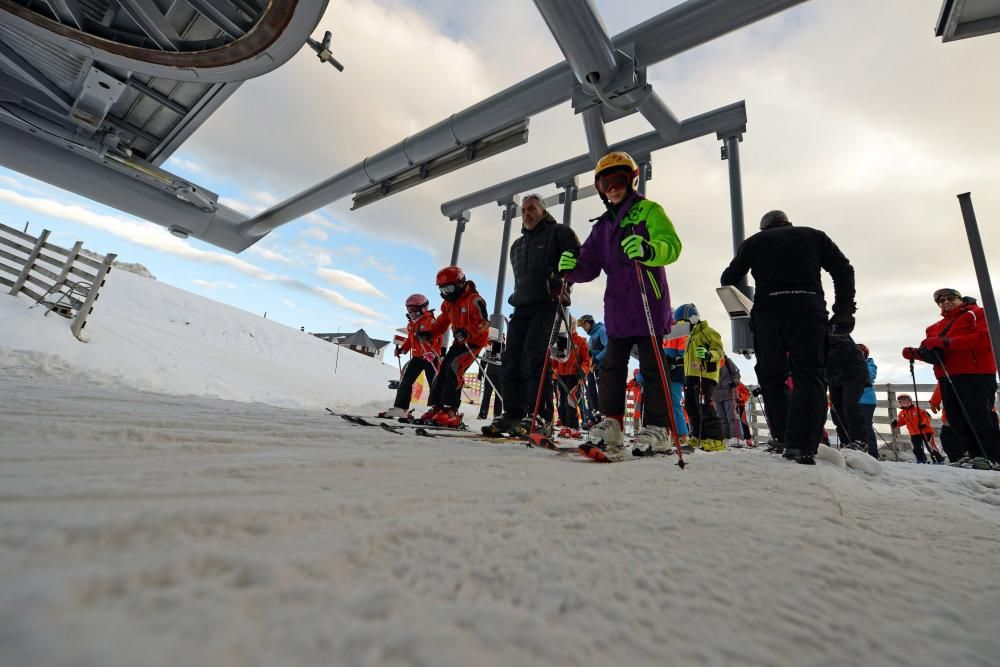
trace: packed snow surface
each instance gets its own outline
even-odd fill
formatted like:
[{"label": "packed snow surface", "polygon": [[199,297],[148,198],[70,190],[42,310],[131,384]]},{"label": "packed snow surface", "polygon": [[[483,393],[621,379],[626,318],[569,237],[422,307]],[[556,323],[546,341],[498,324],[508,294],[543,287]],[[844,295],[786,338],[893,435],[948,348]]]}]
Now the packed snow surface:
[{"label": "packed snow surface", "polygon": [[73,340],[66,320],[28,307],[30,301],[0,295],[0,666],[34,667],[353,665],[359,666],[574,665],[920,665],[998,665],[1000,602],[1000,474],[875,460],[824,448],[814,468],[752,450],[692,454],[684,471],[666,457],[606,465],[513,444],[452,437],[422,438],[349,424],[321,410],[350,406],[369,415],[392,399],[385,382],[396,370],[336,347],[305,334],[124,271],[114,271],[89,324],[90,344]]}]

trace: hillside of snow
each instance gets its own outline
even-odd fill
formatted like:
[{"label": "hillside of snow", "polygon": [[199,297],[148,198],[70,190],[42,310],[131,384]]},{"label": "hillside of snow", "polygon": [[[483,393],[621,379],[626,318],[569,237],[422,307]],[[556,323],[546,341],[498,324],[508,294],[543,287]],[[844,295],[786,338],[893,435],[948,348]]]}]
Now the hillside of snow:
[{"label": "hillside of snow", "polygon": [[110,274],[84,330],[89,342],[83,343],[72,337],[68,320],[33,306],[31,299],[0,294],[0,371],[11,366],[32,366],[39,375],[77,376],[97,385],[122,387],[174,395],[193,395],[300,408],[345,407],[368,403],[389,406],[395,393],[388,389],[388,379],[398,379],[398,370],[381,362],[256,315],[205,298],[127,270],[115,269]]},{"label": "hillside of snow", "polygon": [[269,666],[325,665],[378,666],[641,665],[979,667],[998,664],[1000,605],[1000,473],[876,461],[862,454],[824,449],[816,467],[800,466],[756,449],[692,454],[682,471],[669,456],[604,465],[511,442],[486,442],[461,433],[428,438],[350,424],[324,412],[322,406],[352,406],[369,414],[392,399],[386,380],[398,376],[394,369],[303,333],[123,270],[114,270],[88,324],[89,344],[73,339],[67,321],[17,297],[0,296],[0,664],[20,667]]}]

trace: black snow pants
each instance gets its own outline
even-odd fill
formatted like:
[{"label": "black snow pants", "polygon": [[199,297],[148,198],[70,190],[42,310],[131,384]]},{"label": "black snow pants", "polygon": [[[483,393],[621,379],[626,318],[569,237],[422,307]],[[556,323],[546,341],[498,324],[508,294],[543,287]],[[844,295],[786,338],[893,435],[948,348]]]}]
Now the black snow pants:
[{"label": "black snow pants", "polygon": [[661,382],[656,356],[661,352],[652,348],[649,336],[635,336],[631,337],[609,337],[605,355],[600,369],[598,398],[600,411],[604,417],[624,417],[625,413],[627,376],[630,353],[633,346],[637,347],[640,369],[644,378],[643,389],[643,422],[648,425],[665,427],[669,429],[666,394]]},{"label": "black snow pants", "polygon": [[408,362],[404,368],[395,399],[394,407],[401,408],[405,410],[409,409],[411,398],[413,385],[421,373],[425,374],[426,381],[428,386],[432,386],[435,376],[435,371],[433,365],[425,359],[418,357],[414,357]]},{"label": "black snow pants", "polygon": [[503,409],[503,401],[501,397],[501,392],[503,392],[503,371],[500,365],[486,362],[482,362],[485,367],[485,376],[483,379],[483,387],[479,413],[478,415],[480,419],[486,419],[489,413],[489,407],[491,396],[493,396],[493,412],[494,416],[501,416]]},{"label": "black snow pants", "polygon": [[[505,402],[504,415],[509,418],[519,420],[533,412],[548,343],[556,316],[556,303],[550,303],[539,306],[516,308],[510,318],[506,347],[503,354],[502,367],[504,371],[503,389]],[[551,400],[544,400],[544,396],[552,396],[552,384],[550,378],[545,377],[543,390],[543,408],[547,404],[548,410],[542,409],[540,414],[548,423],[552,421]]]},{"label": "black snow pants", "polygon": [[713,393],[717,384],[713,379],[696,376],[687,376],[685,384],[685,406],[690,422],[690,436],[697,439],[708,440],[724,440],[724,428],[713,399]]},{"label": "black snow pants", "polygon": [[578,413],[580,389],[577,376],[573,375],[559,375],[560,382],[555,385],[559,400],[558,407],[559,418],[563,426],[578,429],[580,425]]},{"label": "black snow pants", "polygon": [[428,399],[428,406],[458,409],[461,403],[461,390],[464,385],[464,378],[465,372],[475,359],[480,349],[473,347],[471,349],[464,344],[452,346],[442,360],[438,375],[431,387]]},{"label": "black snow pants", "polygon": [[967,456],[980,457],[984,455],[995,462],[1000,462],[1000,432],[992,414],[997,388],[997,381],[995,375],[977,374],[951,376],[951,383],[946,378],[940,382],[942,401],[949,423],[956,434],[960,437]]},{"label": "black snow pants", "polygon": [[843,385],[831,385],[829,389],[833,411],[833,419],[841,445],[854,441],[868,442],[868,434],[865,419],[858,402],[865,388],[860,382]]}]

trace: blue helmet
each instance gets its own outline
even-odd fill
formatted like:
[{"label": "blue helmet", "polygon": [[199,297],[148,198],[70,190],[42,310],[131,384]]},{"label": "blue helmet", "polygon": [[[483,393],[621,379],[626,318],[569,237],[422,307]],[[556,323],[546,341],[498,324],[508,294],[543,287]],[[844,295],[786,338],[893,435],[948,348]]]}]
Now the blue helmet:
[{"label": "blue helmet", "polygon": [[683,304],[676,309],[673,316],[674,321],[683,321],[690,320],[691,316],[699,317],[699,313],[695,305],[691,303],[687,304]]}]

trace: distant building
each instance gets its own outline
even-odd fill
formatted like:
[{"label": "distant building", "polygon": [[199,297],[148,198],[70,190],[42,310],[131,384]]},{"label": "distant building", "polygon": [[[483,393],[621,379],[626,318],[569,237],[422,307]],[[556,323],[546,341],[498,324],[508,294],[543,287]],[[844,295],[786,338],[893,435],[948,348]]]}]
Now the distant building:
[{"label": "distant building", "polygon": [[352,333],[343,332],[341,333],[314,333],[313,335],[321,339],[361,353],[371,357],[377,358],[382,356],[384,350],[391,342],[372,338],[362,328]]}]

